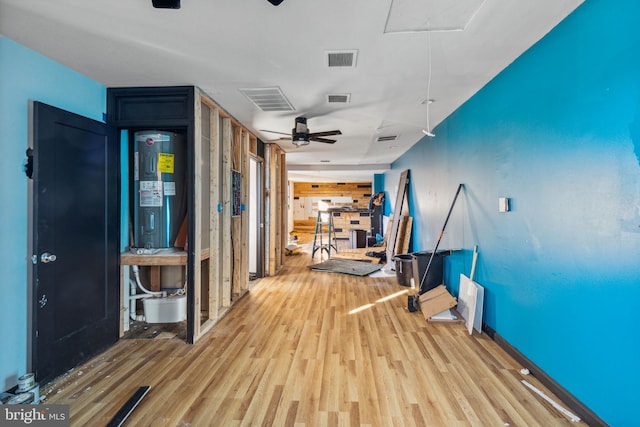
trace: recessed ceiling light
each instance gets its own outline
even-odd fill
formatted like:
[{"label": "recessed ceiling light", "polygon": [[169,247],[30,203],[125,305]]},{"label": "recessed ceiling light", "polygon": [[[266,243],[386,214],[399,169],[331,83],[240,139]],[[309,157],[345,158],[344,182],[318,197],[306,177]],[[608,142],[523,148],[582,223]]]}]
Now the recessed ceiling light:
[{"label": "recessed ceiling light", "polygon": [[435,102],[435,100],[433,99],[424,99],[425,100],[421,101],[421,104],[425,105],[426,104],[431,104]]}]

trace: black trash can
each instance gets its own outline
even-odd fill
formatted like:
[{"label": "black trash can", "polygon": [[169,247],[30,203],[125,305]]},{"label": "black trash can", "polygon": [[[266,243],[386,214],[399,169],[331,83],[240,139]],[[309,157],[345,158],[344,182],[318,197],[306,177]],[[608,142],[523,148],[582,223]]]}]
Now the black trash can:
[{"label": "black trash can", "polygon": [[415,285],[421,294],[444,283],[444,276],[443,272],[444,258],[445,254],[441,252],[436,252],[434,256],[427,276],[421,286],[420,285],[433,251],[423,251],[419,252],[415,252],[411,254],[412,260],[412,274],[414,278]]},{"label": "black trash can", "polygon": [[411,286],[411,280],[413,276],[413,269],[412,265],[413,261],[411,254],[398,254],[393,257],[393,261],[395,262],[395,270],[397,279],[399,285],[409,287]]}]

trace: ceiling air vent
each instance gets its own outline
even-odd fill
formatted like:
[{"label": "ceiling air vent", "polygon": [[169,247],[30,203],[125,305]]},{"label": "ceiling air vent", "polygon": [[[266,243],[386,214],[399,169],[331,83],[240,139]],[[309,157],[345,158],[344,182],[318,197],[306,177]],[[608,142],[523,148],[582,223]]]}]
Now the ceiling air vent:
[{"label": "ceiling air vent", "polygon": [[334,103],[349,103],[350,101],[350,94],[328,94],[327,97],[327,102],[331,104]]},{"label": "ceiling air vent", "polygon": [[270,87],[266,88],[249,88],[239,89],[239,91],[249,98],[257,107],[266,112],[275,111],[294,111],[293,107],[281,91],[279,87]]},{"label": "ceiling air vent", "polygon": [[338,67],[355,67],[356,64],[357,50],[343,50],[339,51],[327,51],[327,64],[329,68]]},{"label": "ceiling air vent", "polygon": [[393,141],[397,139],[398,137],[398,135],[391,135],[389,136],[381,136],[376,139],[377,142],[384,142]]}]

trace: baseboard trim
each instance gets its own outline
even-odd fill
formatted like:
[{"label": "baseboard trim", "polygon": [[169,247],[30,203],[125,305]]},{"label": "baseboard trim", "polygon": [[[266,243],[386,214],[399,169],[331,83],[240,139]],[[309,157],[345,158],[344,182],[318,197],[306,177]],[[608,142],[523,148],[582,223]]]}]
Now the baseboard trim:
[{"label": "baseboard trim", "polygon": [[608,424],[605,422],[579,400],[559,384],[518,350],[485,323],[482,328],[487,335],[520,364],[528,369],[533,376],[537,379],[550,391],[557,396],[565,404],[569,406],[569,410],[573,412],[591,427],[608,427]]}]

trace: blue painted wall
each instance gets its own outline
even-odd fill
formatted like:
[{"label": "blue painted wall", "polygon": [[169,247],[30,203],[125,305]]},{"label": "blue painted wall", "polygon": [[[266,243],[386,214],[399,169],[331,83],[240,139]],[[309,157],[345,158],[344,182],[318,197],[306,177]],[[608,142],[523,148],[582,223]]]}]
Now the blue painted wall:
[{"label": "blue painted wall", "polygon": [[[614,426],[637,425],[640,343],[636,322],[640,307],[640,28],[636,22],[640,12],[640,2],[633,0],[589,0],[435,129],[436,138],[424,138],[396,162],[384,181],[394,198],[393,187],[402,169],[412,170],[411,204],[414,221],[414,250],[433,249],[458,183],[465,183],[465,189],[458,200],[441,246],[464,249],[447,258],[445,280],[456,295],[460,272],[469,275],[472,247],[477,244],[480,252],[475,280],[486,287],[485,322],[604,420]],[[498,212],[498,197],[511,197],[513,211],[508,213]]]},{"label": "blue painted wall", "polygon": [[382,173],[378,174],[374,174],[373,187],[373,194],[384,191],[384,175],[385,174]]},{"label": "blue painted wall", "polygon": [[102,122],[103,114],[106,110],[106,87],[83,76],[5,37],[0,36],[0,183],[0,199],[2,203],[2,219],[0,227],[0,312],[0,392],[17,384],[17,377],[26,373],[27,365],[27,181],[23,169],[28,132],[28,106],[30,100],[37,100]]}]

